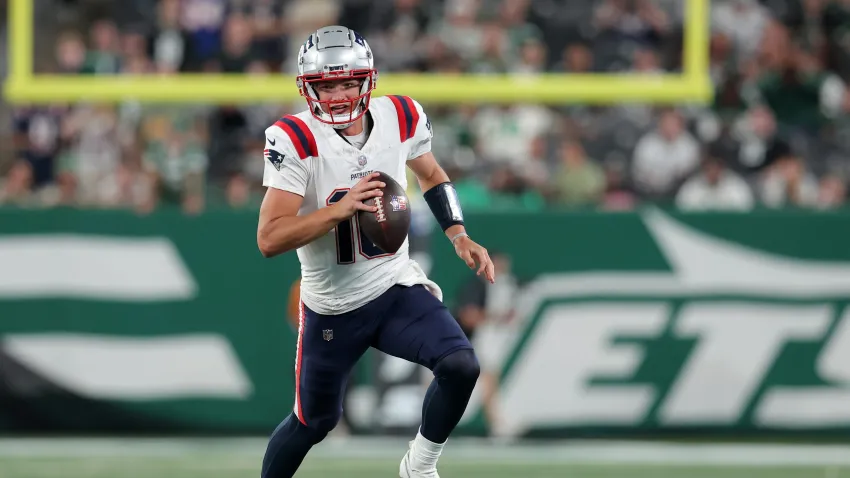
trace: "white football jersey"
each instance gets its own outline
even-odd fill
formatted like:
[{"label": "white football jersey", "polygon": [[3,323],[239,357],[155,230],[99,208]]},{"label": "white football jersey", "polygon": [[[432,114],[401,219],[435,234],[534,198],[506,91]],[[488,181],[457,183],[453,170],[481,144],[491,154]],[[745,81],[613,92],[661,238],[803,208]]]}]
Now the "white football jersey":
[{"label": "white football jersey", "polygon": [[[373,121],[372,129],[362,149],[356,148],[338,134],[334,128],[317,120],[307,111],[282,118],[266,130],[264,185],[301,195],[304,199],[298,215],[305,215],[337,202],[362,178],[372,172],[381,171],[393,177],[403,188],[407,188],[406,162],[431,150],[431,126],[420,104],[407,97],[399,96],[373,97],[368,111]],[[409,258],[407,239],[395,254],[384,253],[362,234],[356,216],[342,222],[329,232],[297,250],[302,272],[301,299],[307,307],[320,314],[336,315],[353,310],[371,301],[396,284],[408,285],[424,284],[442,301],[442,294],[438,286],[428,279],[417,263]],[[411,207],[402,200],[396,207]]]}]

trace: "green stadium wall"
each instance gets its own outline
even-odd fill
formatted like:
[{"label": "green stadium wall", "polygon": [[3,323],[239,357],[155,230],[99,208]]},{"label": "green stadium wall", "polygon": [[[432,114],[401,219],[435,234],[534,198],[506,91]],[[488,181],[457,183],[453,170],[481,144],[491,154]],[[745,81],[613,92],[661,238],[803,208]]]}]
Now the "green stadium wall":
[{"label": "green stadium wall", "polygon": [[[632,213],[557,212],[550,213],[468,213],[468,229],[490,249],[509,253],[523,288],[516,305],[521,323],[497,360],[502,434],[537,437],[706,435],[734,437],[766,435],[846,436],[850,429],[850,218],[847,212],[763,211],[747,214],[684,214],[648,209]],[[170,210],[142,217],[127,212],[58,210],[43,211],[0,210],[0,432],[216,433],[268,433],[292,408],[295,333],[286,315],[290,287],[300,272],[295,254],[264,260],[255,246],[256,212],[215,211],[191,218]],[[443,287],[447,304],[471,274],[446,241],[434,240],[431,277]],[[488,428],[477,393],[460,427],[465,434],[482,435]]]}]

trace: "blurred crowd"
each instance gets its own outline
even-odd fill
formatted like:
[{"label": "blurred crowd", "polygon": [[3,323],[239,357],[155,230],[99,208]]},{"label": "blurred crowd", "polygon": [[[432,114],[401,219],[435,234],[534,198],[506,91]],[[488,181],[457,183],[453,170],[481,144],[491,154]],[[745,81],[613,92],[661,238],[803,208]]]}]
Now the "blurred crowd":
[{"label": "blurred crowd", "polygon": [[[551,107],[531,104],[491,105],[424,104],[434,130],[433,151],[455,181],[466,209],[572,207],[626,210],[649,200],[691,210],[747,210],[759,206],[827,209],[843,205],[850,171],[850,94],[850,0],[712,0],[710,63],[715,96],[712,104],[669,107],[633,104],[600,107],[576,104]],[[243,72],[251,75],[294,75],[297,50],[309,33],[322,25],[342,23],[362,33],[372,45],[380,72],[398,71],[524,75],[591,72],[651,75],[681,71],[685,0],[121,0],[40,0],[36,3],[36,71],[74,75],[175,74],[186,72]],[[241,105],[70,104],[11,108],[2,133],[10,138],[0,158],[0,203],[42,208],[59,205],[131,208],[144,213],[169,204],[193,214],[212,206],[253,207],[261,196],[263,130],[283,114],[302,111],[304,103]]]}]

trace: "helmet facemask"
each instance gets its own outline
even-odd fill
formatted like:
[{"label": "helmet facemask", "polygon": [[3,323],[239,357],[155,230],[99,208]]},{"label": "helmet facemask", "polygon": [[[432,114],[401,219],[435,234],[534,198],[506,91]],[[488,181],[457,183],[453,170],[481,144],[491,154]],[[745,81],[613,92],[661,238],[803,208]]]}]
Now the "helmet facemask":
[{"label": "helmet facemask", "polygon": [[[299,75],[296,80],[301,96],[305,97],[311,114],[318,120],[337,129],[344,129],[352,125],[355,121],[363,116],[369,107],[371,99],[371,93],[375,89],[378,75],[375,69],[344,70],[340,66],[341,72],[327,71],[319,73]],[[357,79],[361,81],[360,90],[358,97],[342,100],[320,100],[314,84],[329,81],[342,81],[351,79]],[[337,114],[333,114],[333,108],[341,105],[348,106],[348,111]]]}]

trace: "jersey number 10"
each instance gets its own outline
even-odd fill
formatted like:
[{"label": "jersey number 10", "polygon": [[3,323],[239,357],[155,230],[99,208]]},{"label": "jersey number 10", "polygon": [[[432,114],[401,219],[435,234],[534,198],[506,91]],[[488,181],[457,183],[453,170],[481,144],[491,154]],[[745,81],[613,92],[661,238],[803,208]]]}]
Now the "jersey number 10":
[{"label": "jersey number 10", "polygon": [[[359,237],[359,250],[361,255],[367,259],[391,256],[392,254],[386,253],[369,240],[361,230],[357,218],[357,213],[352,218],[342,221],[335,227],[337,260],[338,264],[353,264],[355,261],[355,252],[354,239],[355,229]],[[337,202],[343,198],[349,189],[347,188],[334,190],[326,201],[327,205],[331,205]]]}]

